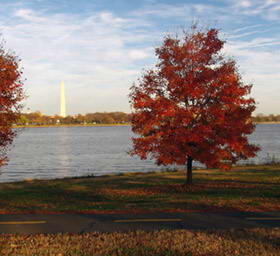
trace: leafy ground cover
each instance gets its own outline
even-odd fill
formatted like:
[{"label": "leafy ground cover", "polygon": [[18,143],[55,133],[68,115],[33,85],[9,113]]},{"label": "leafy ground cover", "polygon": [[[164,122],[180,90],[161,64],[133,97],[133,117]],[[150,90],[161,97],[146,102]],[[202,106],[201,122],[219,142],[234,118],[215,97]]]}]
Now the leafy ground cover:
[{"label": "leafy ground cover", "polygon": [[253,256],[257,255],[268,256],[273,256],[280,255],[280,228],[268,229],[243,229],[224,231],[193,231],[181,230],[169,231],[165,230],[150,232],[141,231],[126,233],[88,233],[80,235],[74,234],[30,235],[26,236],[22,235],[0,235],[0,254],[4,256],[10,255],[41,256],[51,255],[60,256],[86,256],[90,255],[123,256],[155,256],[178,256],[182,255],[186,256],[217,256],[240,255]]},{"label": "leafy ground cover", "polygon": [[210,170],[194,170],[194,185],[187,187],[184,184],[186,174],[182,171],[128,174],[97,177],[59,179],[42,181],[38,180],[0,184],[0,213],[55,212],[95,212],[99,213],[146,212],[164,211],[168,212],[201,211],[241,211],[267,211],[280,210],[280,166],[253,166],[249,167],[237,167],[230,171]]}]

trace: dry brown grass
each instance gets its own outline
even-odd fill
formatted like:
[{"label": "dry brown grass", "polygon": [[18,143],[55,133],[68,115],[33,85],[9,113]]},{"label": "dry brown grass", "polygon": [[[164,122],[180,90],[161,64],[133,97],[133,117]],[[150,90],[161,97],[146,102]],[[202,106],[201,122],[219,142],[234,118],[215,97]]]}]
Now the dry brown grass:
[{"label": "dry brown grass", "polygon": [[100,233],[88,233],[81,235],[69,234],[47,235],[30,235],[26,236],[20,235],[0,235],[0,252],[1,256],[15,255],[34,256],[45,256],[49,255],[64,256],[85,256],[89,255],[124,256],[152,256],[156,255],[167,256],[193,255],[194,256],[233,256],[237,255],[256,256],[273,256],[280,255],[280,228],[268,229],[262,229],[244,229],[225,231],[190,231],[184,230],[168,231],[164,230],[152,232],[147,232],[141,231],[126,233],[112,233],[108,234]]}]

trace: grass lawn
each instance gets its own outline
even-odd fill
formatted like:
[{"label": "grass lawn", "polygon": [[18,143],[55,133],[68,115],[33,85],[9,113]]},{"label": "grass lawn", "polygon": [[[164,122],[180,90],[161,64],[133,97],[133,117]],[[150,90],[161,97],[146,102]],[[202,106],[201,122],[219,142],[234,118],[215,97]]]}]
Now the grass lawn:
[{"label": "grass lawn", "polygon": [[194,184],[190,187],[184,186],[185,176],[184,171],[140,174],[130,174],[98,177],[80,178],[69,178],[56,180],[42,181],[37,180],[12,183],[0,183],[0,213],[49,212],[88,212],[99,213],[143,212],[156,211],[176,212],[193,211],[269,211],[280,210],[280,166],[252,166],[248,167],[235,167],[232,171],[209,170],[194,170]]},{"label": "grass lawn", "polygon": [[258,256],[273,256],[280,255],[280,229],[275,228],[271,229],[257,228],[259,229],[243,229],[224,231],[192,231],[182,230],[168,231],[164,230],[151,232],[140,231],[127,233],[87,233],[82,235],[72,234],[42,235],[43,234],[25,236],[21,235],[0,235],[0,252],[1,256],[15,255],[34,256],[47,256],[51,255],[60,256],[96,256],[100,255],[107,256],[204,256]]}]

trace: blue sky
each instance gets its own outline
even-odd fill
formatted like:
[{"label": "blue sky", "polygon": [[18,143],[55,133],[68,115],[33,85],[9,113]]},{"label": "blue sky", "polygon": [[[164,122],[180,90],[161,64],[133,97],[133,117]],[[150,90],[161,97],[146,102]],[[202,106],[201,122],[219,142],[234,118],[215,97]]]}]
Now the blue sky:
[{"label": "blue sky", "polygon": [[129,87],[140,77],[142,70],[153,66],[156,62],[153,49],[161,44],[163,36],[167,34],[173,34],[189,27],[194,20],[199,20],[200,24],[221,29],[221,38],[228,40],[224,50],[227,55],[234,57],[237,61],[240,71],[245,82],[254,84],[252,94],[258,103],[255,113],[280,114],[280,0],[198,0],[194,1],[170,0],[30,0],[0,0],[0,32],[6,43],[6,48],[10,48],[20,56],[24,70],[26,92],[29,96],[25,103],[32,112],[38,110],[46,114],[59,114],[59,85],[61,80],[65,80],[67,108],[69,114],[85,113],[100,111],[119,111],[130,112],[128,100]]}]

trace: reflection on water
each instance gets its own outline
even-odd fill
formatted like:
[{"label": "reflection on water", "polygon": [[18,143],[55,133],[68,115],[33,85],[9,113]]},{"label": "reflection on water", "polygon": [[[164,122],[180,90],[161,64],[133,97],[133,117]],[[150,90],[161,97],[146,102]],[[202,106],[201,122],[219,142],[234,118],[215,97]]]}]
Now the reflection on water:
[{"label": "reflection on water", "polygon": [[[68,127],[46,128],[27,128],[22,131],[16,139],[9,155],[10,161],[8,165],[1,168],[0,182],[21,180],[28,179],[49,179],[59,177],[79,176],[90,175],[98,175],[110,173],[114,173],[144,171],[150,171],[165,168],[156,166],[152,160],[147,160],[143,161],[136,157],[131,157],[126,153],[131,147],[131,141],[130,139],[133,135],[129,126],[121,127]],[[256,131],[250,137],[250,142],[260,145],[262,149],[256,158],[249,160],[249,162],[260,163],[266,161],[268,154],[273,157],[279,160],[280,144],[280,124],[272,125],[258,125]]]},{"label": "reflection on water", "polygon": [[70,161],[70,155],[71,149],[70,151],[69,135],[70,137],[69,129],[66,128],[68,127],[60,127],[62,128],[58,130],[58,141],[57,139],[58,146],[58,150],[57,154],[59,165],[61,168],[59,175],[60,176],[66,177],[69,176],[69,168],[71,168]]}]

